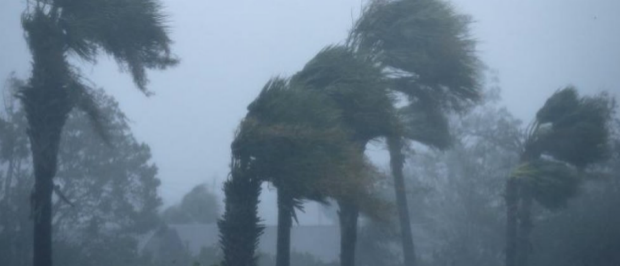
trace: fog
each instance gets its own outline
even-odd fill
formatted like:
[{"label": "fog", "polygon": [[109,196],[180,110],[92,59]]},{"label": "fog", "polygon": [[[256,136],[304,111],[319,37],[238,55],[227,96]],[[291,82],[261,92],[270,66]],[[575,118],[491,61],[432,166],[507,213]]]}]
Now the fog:
[{"label": "fog", "polygon": [[[259,94],[265,83],[272,77],[293,75],[327,45],[344,43],[354,23],[360,16],[366,1],[354,0],[324,0],[212,1],[164,0],[163,7],[174,53],[180,60],[178,66],[162,71],[149,71],[148,96],[136,89],[130,75],[121,72],[114,59],[104,55],[98,57],[95,65],[79,59],[71,59],[88,79],[114,97],[129,120],[129,125],[137,140],[150,146],[153,161],[159,169],[157,176],[161,181],[158,192],[163,201],[163,209],[181,202],[185,194],[202,182],[212,189],[223,207],[224,194],[221,186],[230,174],[231,148],[235,131],[248,112],[247,107]],[[620,97],[620,26],[620,2],[613,0],[582,1],[578,0],[512,1],[450,0],[456,11],[472,17],[471,34],[477,42],[476,53],[484,65],[485,87],[496,86],[501,88],[501,100],[493,105],[499,108],[505,106],[512,115],[526,124],[532,122],[538,110],[553,93],[569,85],[577,87],[581,95],[595,95],[604,91]],[[3,80],[14,71],[19,79],[26,79],[30,76],[31,58],[19,19],[26,6],[26,0],[0,2],[0,76]],[[265,224],[277,225],[276,188],[264,184],[259,213]],[[309,203],[305,213],[300,213],[299,222],[303,225],[333,223],[315,203]],[[368,148],[367,153],[381,170],[389,172],[389,155],[381,141]],[[491,84],[490,78],[497,78],[497,84]]]}]

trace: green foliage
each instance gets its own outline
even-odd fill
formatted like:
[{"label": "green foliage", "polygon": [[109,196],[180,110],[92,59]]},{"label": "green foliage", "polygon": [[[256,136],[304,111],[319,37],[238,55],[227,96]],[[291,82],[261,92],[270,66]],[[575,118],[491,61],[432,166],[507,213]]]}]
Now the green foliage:
[{"label": "green foliage", "polygon": [[200,223],[204,224],[213,223],[217,221],[219,213],[219,202],[216,195],[209,191],[207,186],[203,184],[196,186],[184,196],[180,204],[168,208],[162,213],[162,217],[167,223],[172,224]]},{"label": "green foliage", "polygon": [[92,1],[64,0],[45,1],[39,0],[40,4],[47,1],[51,6],[49,17],[55,19],[54,23],[63,33],[64,46],[71,52],[86,60],[94,62],[99,51],[103,51],[116,59],[118,63],[128,68],[136,84],[141,90],[145,91],[147,80],[145,70],[148,68],[163,69],[177,63],[177,59],[171,56],[170,49],[171,41],[168,36],[164,23],[166,18],[161,12],[161,4],[156,0],[96,0]]},{"label": "green foliage", "polygon": [[447,2],[434,0],[399,0],[395,1],[372,1],[354,27],[348,41],[357,51],[369,56],[381,64],[391,76],[393,89],[399,91],[416,100],[459,110],[467,106],[469,101],[477,101],[480,97],[478,78],[479,63],[475,51],[475,41],[469,36],[468,27],[470,21],[469,17],[458,14]]},{"label": "green foliage", "polygon": [[279,78],[269,82],[255,101],[248,107],[249,113],[241,125],[232,147],[234,156],[252,158],[252,172],[265,181],[271,182],[280,189],[284,189],[296,197],[323,200],[326,196],[316,184],[321,184],[321,180],[333,179],[357,175],[364,164],[363,158],[359,156],[352,144],[348,141],[346,133],[340,125],[340,114],[330,103],[330,99],[310,90],[303,90]]},{"label": "green foliage", "polygon": [[[50,266],[52,262],[52,233],[51,225],[53,221],[52,191],[56,190],[53,179],[57,175],[59,151],[62,130],[72,110],[77,107],[86,112],[94,123],[100,134],[105,137],[102,115],[92,98],[89,86],[86,86],[77,69],[71,66],[68,56],[76,54],[82,59],[94,61],[99,50],[103,50],[116,59],[121,66],[128,68],[138,88],[146,92],[146,69],[162,69],[175,65],[178,61],[171,57],[169,48],[170,40],[165,30],[161,9],[155,0],[96,0],[90,1],[68,0],[29,0],[22,17],[22,26],[33,58],[32,75],[27,83],[19,89],[18,94],[23,106],[28,124],[28,134],[31,146],[35,182],[31,200],[31,209],[34,216],[34,234],[33,264],[39,266]],[[130,209],[136,205],[128,199],[119,208]],[[118,206],[104,206],[102,208],[113,208]],[[104,223],[98,226],[109,226]]]},{"label": "green foliage", "polygon": [[614,102],[608,95],[604,94],[594,97],[580,97],[574,87],[568,87],[557,92],[550,97],[536,115],[537,120],[529,133],[522,156],[523,163],[511,176],[516,177],[527,177],[522,179],[528,189],[539,203],[548,208],[554,209],[566,205],[567,199],[575,195],[580,180],[578,171],[582,171],[589,165],[603,161],[609,157],[610,151],[609,139],[611,118],[614,111]]},{"label": "green foliage", "polygon": [[557,159],[572,164],[579,168],[583,168],[590,164],[601,161],[609,156],[609,124],[614,108],[613,100],[606,93],[596,97],[579,97],[575,88],[569,87],[553,94],[537,114],[537,122],[541,124],[550,123],[552,128],[547,132],[543,132],[538,138],[538,142],[531,145],[540,145],[543,153],[547,153]]},{"label": "green foliage", "polygon": [[573,112],[579,105],[578,93],[576,89],[571,87],[569,87],[564,89],[557,92],[549,98],[541,109],[537,112],[536,117],[537,121],[541,123],[552,123],[560,120],[569,113]]},{"label": "green foliage", "polygon": [[224,183],[225,203],[224,214],[218,222],[218,226],[220,234],[220,245],[223,253],[222,266],[231,266],[242,265],[257,266],[257,258],[255,253],[257,249],[259,238],[263,234],[264,226],[260,225],[260,219],[258,216],[258,206],[262,180],[251,174],[249,167],[249,162],[245,160],[237,160],[233,158],[231,165],[231,174],[229,179]]},{"label": "green foliage", "polygon": [[566,206],[568,200],[576,195],[581,180],[576,170],[563,163],[540,159],[520,165],[512,174],[511,178],[518,178],[532,195],[536,201],[546,208],[555,209]]},{"label": "green foliage", "polygon": [[619,265],[620,261],[620,255],[617,251],[620,246],[620,212],[616,211],[620,203],[620,144],[620,122],[616,120],[610,124],[612,130],[611,139],[611,154],[610,159],[596,166],[597,172],[587,174],[597,176],[586,178],[590,182],[585,183],[581,191],[562,212],[546,213],[541,216],[538,228],[533,234],[534,242],[538,251],[532,254],[532,266],[555,265],[575,266],[587,264],[603,266]]},{"label": "green foliage", "polygon": [[434,148],[443,149],[449,148],[453,140],[450,131],[448,120],[443,111],[436,107],[428,106],[433,104],[432,103],[424,102],[414,102],[407,106],[403,107],[398,110],[404,129],[402,134],[407,138],[411,139]]},{"label": "green foliage", "polygon": [[393,97],[388,90],[381,69],[374,65],[372,61],[364,59],[356,54],[348,48],[343,46],[329,46],[320,52],[304,66],[302,70],[293,76],[290,83],[301,84],[307,89],[320,91],[334,101],[338,108],[342,113],[342,118],[347,127],[352,129],[353,139],[357,141],[366,142],[377,137],[391,134],[395,131],[397,120],[395,114]]}]

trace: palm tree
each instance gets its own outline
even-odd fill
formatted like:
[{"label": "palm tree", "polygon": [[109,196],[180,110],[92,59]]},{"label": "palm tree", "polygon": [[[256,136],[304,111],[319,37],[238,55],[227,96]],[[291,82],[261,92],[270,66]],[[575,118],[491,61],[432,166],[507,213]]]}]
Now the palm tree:
[{"label": "palm tree", "polygon": [[398,111],[401,121],[401,129],[386,137],[391,159],[391,166],[394,179],[397,206],[401,230],[404,259],[407,266],[415,266],[415,256],[402,170],[404,163],[403,150],[407,143],[407,139],[421,142],[435,148],[447,148],[450,142],[446,113],[453,111],[463,111],[481,98],[478,80],[480,64],[475,54],[475,43],[468,33],[469,18],[455,12],[453,8],[445,2],[436,0],[400,0],[392,1],[376,0],[368,6],[352,30],[348,43],[360,55],[368,57],[379,65],[387,79],[389,90],[402,94],[408,105]]},{"label": "palm tree", "polygon": [[34,222],[34,241],[33,266],[52,266],[52,255],[51,226],[53,179],[56,173],[58,152],[61,132],[70,111],[76,107],[88,113],[101,133],[103,119],[89,93],[90,89],[83,81],[77,69],[69,63],[68,56],[74,56],[94,63],[100,51],[115,58],[120,65],[128,69],[139,89],[146,92],[147,80],[145,69],[163,69],[178,63],[171,55],[169,46],[171,42],[163,25],[164,17],[160,11],[161,7],[156,0],[93,0],[89,1],[73,0],[28,0],[28,6],[22,17],[22,24],[32,56],[32,75],[27,84],[22,87],[18,94],[26,113],[28,122],[28,135],[30,140],[35,174],[35,184],[31,198],[32,214]]},{"label": "palm tree", "polygon": [[223,254],[222,266],[234,266],[238,265],[257,266],[257,257],[255,253],[258,246],[259,238],[263,234],[264,226],[260,225],[260,219],[258,216],[258,206],[262,180],[255,176],[250,171],[250,162],[249,158],[237,158],[233,155],[231,166],[231,171],[229,179],[224,183],[225,203],[224,215],[218,221],[218,226],[220,233],[220,244]]},{"label": "palm tree", "polygon": [[[231,184],[237,178],[253,179],[272,183],[278,190],[278,231],[276,265],[287,266],[290,262],[290,232],[296,208],[301,208],[301,201],[307,199],[324,202],[326,198],[347,190],[356,191],[359,180],[349,176],[357,176],[366,169],[364,157],[355,152],[353,145],[346,140],[347,134],[341,126],[339,111],[330,104],[330,99],[318,93],[300,88],[284,79],[277,78],[269,81],[258,97],[248,108],[248,114],[241,124],[232,146],[233,156],[243,167],[245,175],[232,173]],[[253,247],[244,247],[243,253],[247,261],[237,261],[233,264],[233,247],[237,246],[235,242],[222,231],[222,239],[231,239],[222,242],[224,246],[225,265],[256,265]],[[244,239],[238,238],[237,241],[256,242],[259,234],[247,234],[248,238]],[[227,198],[234,198],[243,191],[227,190]],[[246,209],[244,217],[255,217],[255,210]],[[226,220],[230,225],[235,221]],[[227,203],[226,209],[228,214],[229,207]],[[261,186],[259,181],[255,186]],[[255,221],[259,219],[249,218]]]},{"label": "palm tree", "polygon": [[536,114],[536,118],[528,133],[520,159],[520,164],[513,172],[507,181],[505,198],[507,209],[506,266],[526,266],[531,248],[530,235],[533,227],[531,213],[532,206],[535,201],[547,209],[556,209],[565,205],[568,199],[574,196],[580,183],[580,175],[587,166],[605,159],[609,153],[609,125],[614,104],[607,95],[580,98],[575,88],[569,87],[554,93]]},{"label": "palm tree", "polygon": [[[365,145],[371,140],[380,137],[386,138],[391,158],[406,265],[414,265],[415,258],[402,171],[405,158],[402,151],[406,144],[406,139],[414,140],[437,148],[447,148],[450,141],[446,112],[451,110],[462,111],[479,98],[477,78],[479,65],[473,50],[474,43],[467,34],[468,18],[456,14],[446,3],[430,0],[414,1],[402,0],[398,1],[375,1],[367,8],[351,33],[347,47],[328,47],[321,52],[293,77],[292,82],[304,84],[306,88],[322,91],[335,101],[343,114],[344,123],[352,133],[348,139],[358,145],[358,152],[363,153]],[[355,235],[358,212],[354,204],[339,201],[341,224],[341,265],[354,266]],[[404,108],[396,108],[395,101],[399,93],[405,96],[408,103]]]},{"label": "palm tree", "polygon": [[[292,77],[291,83],[298,84],[303,88],[321,93],[333,100],[342,114],[343,126],[347,128],[349,142],[354,145],[359,156],[364,156],[365,148],[368,142],[382,136],[392,135],[398,129],[398,123],[394,106],[394,98],[388,90],[381,69],[375,66],[373,62],[356,55],[350,48],[343,46],[328,46],[307,63],[302,70]],[[341,265],[351,266],[355,264],[355,251],[357,235],[357,223],[361,207],[372,213],[374,208],[369,208],[359,197],[335,196],[339,206],[339,216],[341,231],[341,252],[340,257]],[[364,173],[356,178],[362,179],[367,175],[373,173]]]}]

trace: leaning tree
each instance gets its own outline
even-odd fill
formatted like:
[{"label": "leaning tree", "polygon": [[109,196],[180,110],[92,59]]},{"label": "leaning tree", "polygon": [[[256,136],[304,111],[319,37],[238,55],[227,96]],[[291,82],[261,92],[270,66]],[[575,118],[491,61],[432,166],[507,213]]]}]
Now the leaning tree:
[{"label": "leaning tree", "polygon": [[[457,14],[447,3],[434,0],[401,0],[396,1],[374,1],[367,7],[350,34],[346,47],[329,47],[321,52],[293,77],[293,82],[303,84],[309,89],[320,90],[334,100],[343,114],[344,124],[350,131],[349,140],[358,145],[358,152],[363,152],[367,141],[380,137],[387,139],[395,185],[405,264],[409,266],[416,264],[402,170],[404,162],[403,150],[410,139],[437,148],[449,147],[450,139],[446,114],[452,111],[463,111],[480,98],[478,79],[480,65],[474,51],[475,43],[468,34],[469,17]],[[354,254],[355,224],[343,227],[341,263],[348,266],[354,265]],[[355,206],[341,201],[341,217],[354,222],[350,217],[357,217]],[[398,107],[399,99],[406,102],[405,107]]]},{"label": "leaning tree", "polygon": [[609,155],[609,126],[614,108],[613,101],[605,94],[595,97],[580,97],[574,87],[568,87],[557,92],[549,98],[541,109],[537,112],[535,120],[530,127],[520,157],[520,162],[506,182],[505,198],[507,215],[506,226],[506,253],[505,262],[506,266],[526,266],[532,247],[530,237],[533,227],[532,208],[534,201],[549,209],[556,209],[565,205],[568,199],[574,196],[579,186],[582,175],[589,165],[602,161]]},{"label": "leaning tree", "polygon": [[287,266],[290,262],[290,232],[296,208],[301,208],[302,200],[308,199],[323,202],[329,197],[343,197],[347,195],[372,201],[372,195],[368,193],[371,175],[365,175],[366,178],[356,178],[368,169],[364,156],[356,152],[341,124],[341,116],[328,97],[310,90],[305,90],[286,80],[277,78],[269,81],[256,100],[249,105],[247,115],[241,124],[232,145],[233,161],[231,167],[231,176],[225,185],[226,205],[223,218],[219,223],[221,235],[220,241],[224,252],[224,265],[256,265],[255,247],[263,228],[259,227],[256,209],[261,182],[269,182],[277,188],[278,216],[278,231],[276,265]]},{"label": "leaning tree", "polygon": [[90,94],[91,89],[82,78],[77,68],[70,63],[69,57],[75,57],[94,63],[101,52],[112,56],[121,66],[129,71],[139,89],[145,92],[147,82],[146,69],[163,69],[174,65],[178,62],[170,53],[170,40],[166,30],[160,4],[155,0],[30,0],[22,18],[22,24],[32,56],[32,76],[18,93],[26,113],[34,168],[35,182],[31,198],[32,214],[34,225],[34,239],[33,266],[52,266],[52,235],[51,229],[53,180],[57,170],[58,153],[62,129],[71,110],[77,108],[84,110],[101,130],[102,120],[95,102]]},{"label": "leaning tree", "polygon": [[469,17],[459,14],[446,2],[435,0],[402,0],[390,1],[376,0],[368,6],[352,30],[348,43],[358,53],[369,58],[378,64],[386,77],[390,91],[397,92],[406,103],[399,111],[403,127],[398,133],[387,137],[387,143],[391,159],[390,163],[394,180],[397,207],[401,229],[403,251],[405,266],[415,266],[415,256],[403,173],[404,157],[403,150],[409,140],[419,141],[436,148],[447,148],[450,141],[446,113],[453,111],[464,111],[469,106],[480,99],[480,93],[478,81],[480,64],[475,53],[475,43],[468,33]]},{"label": "leaning tree", "polygon": [[[399,128],[397,112],[394,106],[394,97],[387,88],[381,69],[370,60],[355,54],[353,50],[345,46],[328,46],[307,63],[302,70],[293,76],[291,82],[299,85],[304,89],[319,93],[330,99],[341,114],[342,124],[347,130],[347,140],[353,145],[358,156],[364,156],[365,147],[370,141],[383,136],[395,135]],[[341,244],[340,263],[345,266],[355,265],[355,251],[357,235],[357,225],[361,207],[372,210],[372,208],[366,208],[366,203],[358,197],[343,196],[335,198],[339,207],[338,213],[340,222]],[[370,173],[364,173],[356,178],[363,179]]]}]

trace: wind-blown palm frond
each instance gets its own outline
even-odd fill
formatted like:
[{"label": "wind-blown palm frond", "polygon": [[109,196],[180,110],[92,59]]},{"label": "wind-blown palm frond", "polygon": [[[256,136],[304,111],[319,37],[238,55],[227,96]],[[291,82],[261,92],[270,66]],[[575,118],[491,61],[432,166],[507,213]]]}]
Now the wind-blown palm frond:
[{"label": "wind-blown palm frond", "polygon": [[428,103],[417,102],[404,107],[399,110],[400,116],[404,129],[402,135],[407,138],[438,149],[445,149],[451,146],[452,140],[452,136],[450,135],[449,124],[445,114],[435,106],[429,106]]},{"label": "wind-blown palm frond", "polygon": [[524,186],[531,193],[533,198],[544,207],[551,209],[556,209],[565,206],[569,198],[574,197],[577,192],[581,180],[578,175],[577,170],[563,163],[547,160],[539,159],[521,165],[513,172],[511,177],[521,181]]},{"label": "wind-blown palm frond", "polygon": [[165,17],[161,12],[161,4],[156,0],[54,0],[54,5],[62,10],[59,20],[59,24],[65,33],[67,49],[87,60],[94,62],[100,50],[114,57],[120,65],[127,67],[137,85],[142,91],[146,91],[146,69],[162,69],[176,64],[178,60],[171,55],[170,48],[171,41],[166,31]]},{"label": "wind-blown palm frond", "polygon": [[318,90],[330,97],[341,111],[344,123],[353,130],[354,138],[359,141],[367,141],[374,138],[392,133],[398,123],[393,105],[394,99],[387,87],[381,69],[374,65],[372,61],[359,57],[349,48],[342,46],[328,46],[320,52],[310,61],[306,64],[304,68],[291,79],[292,84],[301,84],[311,90]]},{"label": "wind-blown palm frond", "polygon": [[317,185],[319,180],[326,178],[337,178],[341,176],[355,174],[353,169],[360,169],[363,163],[362,159],[355,156],[354,148],[347,140],[347,134],[340,126],[340,112],[330,104],[330,99],[323,95],[314,91],[301,89],[291,85],[285,80],[275,78],[268,83],[258,97],[248,108],[249,112],[240,127],[238,135],[232,145],[233,153],[254,158],[253,169],[263,180],[272,182],[279,188],[285,188],[290,194],[303,198],[321,201],[327,197]]},{"label": "wind-blown palm frond", "polygon": [[605,94],[595,97],[579,97],[575,88],[569,87],[557,92],[548,99],[545,104],[536,114],[536,120],[532,125],[528,133],[521,159],[522,165],[514,171],[506,186],[507,194],[506,198],[507,210],[507,238],[506,265],[527,265],[529,253],[528,247],[532,226],[531,208],[533,199],[546,208],[555,209],[566,205],[567,200],[575,195],[580,183],[580,175],[588,165],[601,161],[609,155],[609,125],[614,108],[614,102]]},{"label": "wind-blown palm frond", "polygon": [[573,87],[569,87],[558,91],[547,100],[541,109],[537,112],[536,116],[536,120],[541,124],[548,123],[552,123],[562,119],[567,114],[572,112],[579,107],[579,96],[577,90]]},{"label": "wind-blown palm frond", "polygon": [[147,76],[146,69],[163,69],[178,62],[170,53],[170,40],[163,24],[164,20],[157,0],[34,0],[34,6],[29,4],[22,17],[22,25],[32,56],[32,75],[27,85],[21,87],[16,96],[22,101],[28,124],[28,136],[30,140],[35,177],[35,183],[31,200],[34,219],[34,234],[33,265],[47,266],[52,264],[52,234],[50,225],[52,221],[52,194],[54,189],[53,180],[57,170],[59,149],[63,128],[71,111],[76,107],[84,110],[94,123],[97,131],[105,138],[103,122],[105,120],[90,92],[89,86],[85,85],[82,78],[72,69],[68,56],[73,52],[83,59],[95,61],[98,52],[102,51],[115,58],[121,66],[128,69],[139,89],[146,93]]},{"label": "wind-blown palm frond", "polygon": [[537,123],[541,124],[550,123],[550,128],[540,133],[534,145],[538,145],[543,153],[550,155],[558,160],[566,162],[579,168],[583,168],[592,163],[603,160],[609,156],[609,124],[614,108],[614,102],[608,95],[604,94],[594,97],[579,97],[574,87],[569,87],[555,93],[545,104],[537,114]]},{"label": "wind-blown palm frond", "polygon": [[352,31],[349,40],[350,45],[360,52],[369,56],[381,64],[392,78],[392,87],[410,97],[458,110],[468,106],[470,102],[480,100],[480,94],[478,80],[480,64],[475,54],[475,42],[469,35],[468,26],[470,21],[469,17],[457,14],[451,6],[445,2],[434,0],[398,0],[396,1],[374,1],[366,9]]},{"label": "wind-blown palm frond", "polygon": [[94,88],[84,83],[84,79],[78,74],[73,74],[68,87],[69,96],[72,100],[73,105],[79,110],[85,113],[89,119],[95,131],[107,145],[111,145],[108,129],[108,123],[109,125],[108,117],[102,112],[98,102],[94,94]]},{"label": "wind-blown palm frond", "polygon": [[335,127],[339,125],[341,117],[340,112],[335,108],[333,103],[327,96],[311,91],[302,89],[298,86],[294,84],[290,84],[288,80],[280,78],[274,78],[267,83],[262,90],[259,95],[248,107],[248,113],[246,117],[259,120],[262,124],[269,125],[281,124],[303,126],[322,129]]}]

